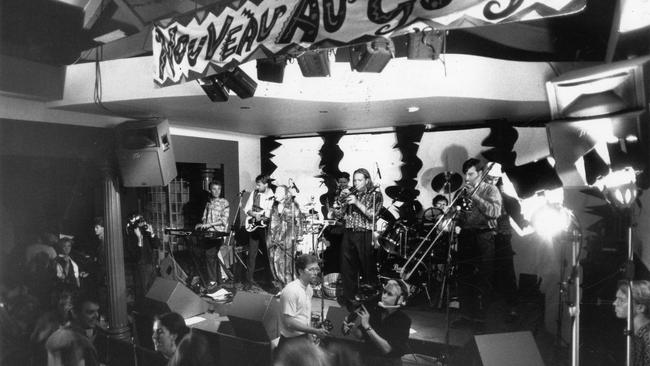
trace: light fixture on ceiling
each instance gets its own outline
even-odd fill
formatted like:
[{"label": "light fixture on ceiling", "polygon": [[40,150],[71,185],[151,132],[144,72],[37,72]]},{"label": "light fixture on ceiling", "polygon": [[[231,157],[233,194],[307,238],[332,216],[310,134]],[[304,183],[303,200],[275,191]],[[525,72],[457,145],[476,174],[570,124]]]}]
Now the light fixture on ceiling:
[{"label": "light fixture on ceiling", "polygon": [[420,108],[417,106],[411,106],[407,108],[407,110],[409,113],[413,113],[419,111]]},{"label": "light fixture on ceiling", "polygon": [[257,87],[257,83],[239,67],[236,67],[231,71],[222,72],[216,76],[222,82],[224,86],[236,93],[242,100],[253,96]]},{"label": "light fixture on ceiling", "polygon": [[389,38],[379,38],[362,45],[354,46],[350,48],[350,63],[352,70],[359,72],[369,72],[380,73],[392,58],[395,52],[395,47],[393,41]]},{"label": "light fixture on ceiling", "polygon": [[328,53],[325,49],[320,51],[309,51],[305,52],[297,58],[300,69],[304,77],[325,77],[330,76],[330,66]]},{"label": "light fixture on ceiling", "polygon": [[286,65],[286,57],[272,57],[274,58],[261,59],[257,59],[257,79],[261,81],[265,81],[277,83],[283,83],[284,72]]},{"label": "light fixture on ceiling", "polygon": [[213,75],[197,80],[198,83],[212,102],[223,102],[229,100],[229,92],[223,84],[217,77],[216,75]]}]

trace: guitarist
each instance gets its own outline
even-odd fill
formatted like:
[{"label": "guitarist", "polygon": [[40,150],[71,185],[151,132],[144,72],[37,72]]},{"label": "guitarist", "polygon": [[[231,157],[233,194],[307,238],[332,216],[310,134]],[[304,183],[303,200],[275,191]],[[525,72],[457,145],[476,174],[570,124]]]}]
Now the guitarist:
[{"label": "guitarist", "polygon": [[[266,242],[267,232],[267,225],[274,199],[274,194],[272,190],[269,186],[271,179],[268,175],[260,175],[255,178],[256,188],[249,197],[244,209],[247,216],[246,223],[246,228],[249,233],[248,269],[246,281],[243,289],[248,290],[255,284],[254,277],[257,253],[259,249],[265,256],[267,252]],[[264,260],[265,272],[268,272],[267,280],[271,280],[271,275],[269,265],[269,260]]]}]

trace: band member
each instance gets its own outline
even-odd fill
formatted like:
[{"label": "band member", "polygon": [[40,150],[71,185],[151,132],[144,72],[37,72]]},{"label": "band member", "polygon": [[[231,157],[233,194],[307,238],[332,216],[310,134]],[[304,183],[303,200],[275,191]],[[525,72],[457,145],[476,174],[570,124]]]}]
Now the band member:
[{"label": "band member", "polygon": [[[274,194],[269,185],[272,179],[267,175],[260,175],[256,177],[256,189],[250,196],[245,206],[244,210],[247,216],[246,230],[250,232],[249,241],[248,264],[248,269],[245,289],[250,289],[254,283],[254,277],[257,255],[259,249],[266,257],[267,249],[266,245],[267,227],[269,217],[274,200]],[[269,261],[265,260],[266,266],[268,266]]]},{"label": "band member", "polygon": [[377,273],[376,262],[373,247],[373,233],[376,216],[383,203],[383,199],[381,194],[374,185],[367,170],[362,168],[356,170],[353,175],[354,190],[346,189],[341,192],[345,197],[345,229],[341,245],[341,274],[343,285],[342,304],[350,308],[357,292],[360,273],[365,283],[375,287],[377,283]]},{"label": "band member", "polygon": [[295,268],[299,278],[287,284],[282,291],[280,297],[280,309],[281,313],[280,330],[280,338],[278,344],[278,350],[293,339],[301,338],[306,338],[311,334],[321,337],[325,337],[329,334],[327,330],[322,328],[314,328],[311,324],[311,301],[313,294],[311,283],[318,279],[320,271],[317,258],[314,255],[304,254],[298,257],[295,262]]},{"label": "band member", "polygon": [[[222,183],[218,181],[212,181],[209,185],[210,199],[206,204],[202,217],[201,223],[199,223],[195,226],[195,230],[200,230],[217,232],[227,232],[229,215],[230,211],[228,201],[222,197]],[[224,262],[221,250],[227,250],[227,248],[221,248],[223,243],[223,238],[206,238],[202,240],[205,250],[206,267],[209,281],[215,282],[219,282],[225,274],[222,269],[220,271],[220,261]]]},{"label": "band member", "polygon": [[405,304],[408,296],[408,285],[394,280],[389,280],[384,287],[380,302],[369,310],[363,305],[356,311],[359,320],[359,324],[343,322],[343,333],[351,332],[355,337],[365,340],[365,348],[363,354],[365,365],[388,365],[392,366],[402,365],[401,356],[406,353],[410,330],[411,320],[405,313],[400,310]]},{"label": "band member", "polygon": [[452,325],[458,327],[462,326],[479,327],[484,324],[485,316],[485,311],[493,285],[494,242],[497,225],[497,219],[500,215],[502,203],[500,193],[496,187],[483,181],[483,174],[481,162],[477,159],[471,158],[464,162],[462,168],[466,183],[461,194],[465,194],[470,203],[470,207],[466,207],[459,219],[460,231],[458,252],[459,262],[459,278],[458,282],[461,305],[461,317]]},{"label": "band member", "polygon": [[323,253],[323,269],[325,274],[332,273],[340,273],[340,260],[341,250],[340,250],[343,233],[345,229],[344,224],[344,211],[341,206],[341,202],[343,202],[343,198],[341,198],[341,192],[349,188],[350,174],[342,171],[336,180],[336,191],[332,204],[328,202],[327,209],[327,218],[331,220],[335,220],[335,224],[327,227],[323,235],[324,244],[326,249]]},{"label": "band member", "polygon": [[142,215],[132,212],[126,226],[127,228],[125,261],[133,273],[134,283],[133,294],[136,301],[144,299],[145,295],[156,276],[154,269],[157,264],[156,250],[160,247],[160,241],[153,231],[152,225],[146,222]]},{"label": "band member", "polygon": [[275,200],[273,204],[270,216],[270,225],[268,245],[271,269],[276,281],[283,285],[285,285],[294,279],[293,263],[296,247],[296,242],[301,233],[301,226],[302,216],[299,205],[295,200],[289,189],[284,185],[276,186],[275,193]]},{"label": "band member", "polygon": [[437,194],[432,200],[432,206],[424,211],[422,217],[423,225],[433,224],[439,219],[440,215],[447,212],[447,210],[449,203],[448,198],[441,194]]}]

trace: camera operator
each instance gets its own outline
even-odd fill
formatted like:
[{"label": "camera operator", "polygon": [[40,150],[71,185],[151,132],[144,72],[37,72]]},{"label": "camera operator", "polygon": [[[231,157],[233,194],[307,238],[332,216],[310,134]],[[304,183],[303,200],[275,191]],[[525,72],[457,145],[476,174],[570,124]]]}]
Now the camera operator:
[{"label": "camera operator", "polygon": [[125,262],[128,263],[132,271],[134,282],[133,296],[136,301],[143,299],[147,291],[155,278],[154,268],[155,259],[154,252],[159,246],[160,242],[153,231],[153,227],[145,221],[142,215],[136,213],[131,215],[127,223],[127,232],[125,254]]}]

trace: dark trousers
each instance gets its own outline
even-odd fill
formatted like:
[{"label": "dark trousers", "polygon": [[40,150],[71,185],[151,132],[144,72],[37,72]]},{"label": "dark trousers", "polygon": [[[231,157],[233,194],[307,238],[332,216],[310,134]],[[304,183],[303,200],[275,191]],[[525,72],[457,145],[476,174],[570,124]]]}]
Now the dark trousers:
[{"label": "dark trousers", "polygon": [[378,281],[375,255],[372,245],[372,231],[353,231],[346,228],[341,244],[341,273],[343,288],[343,297],[347,300],[352,300],[357,292],[359,275],[363,276],[363,281],[374,286]]},{"label": "dark trousers", "polygon": [[511,235],[505,234],[497,234],[495,237],[495,248],[494,281],[495,289],[504,299],[507,305],[513,308],[516,304],[516,300],[517,286],[513,260],[514,252],[512,249],[511,240]]},{"label": "dark trousers", "polygon": [[248,268],[247,277],[247,281],[251,283],[254,279],[254,275],[256,266],[256,261],[259,249],[262,253],[262,255],[265,260],[263,266],[265,269],[265,278],[270,280],[272,276],[270,272],[270,268],[267,251],[267,246],[266,242],[267,232],[266,228],[259,228],[248,234],[249,235]]},{"label": "dark trousers", "polygon": [[207,239],[203,241],[206,247],[205,254],[205,263],[206,267],[207,277],[209,281],[213,281],[217,283],[221,282],[220,264],[218,256],[220,248],[223,243],[222,239]]},{"label": "dark trousers", "polygon": [[493,288],[494,256],[494,243],[495,235],[494,231],[484,230],[463,229],[459,235],[458,264],[458,285],[461,308],[461,315],[475,319],[484,319],[486,307],[490,300],[489,297]]}]

